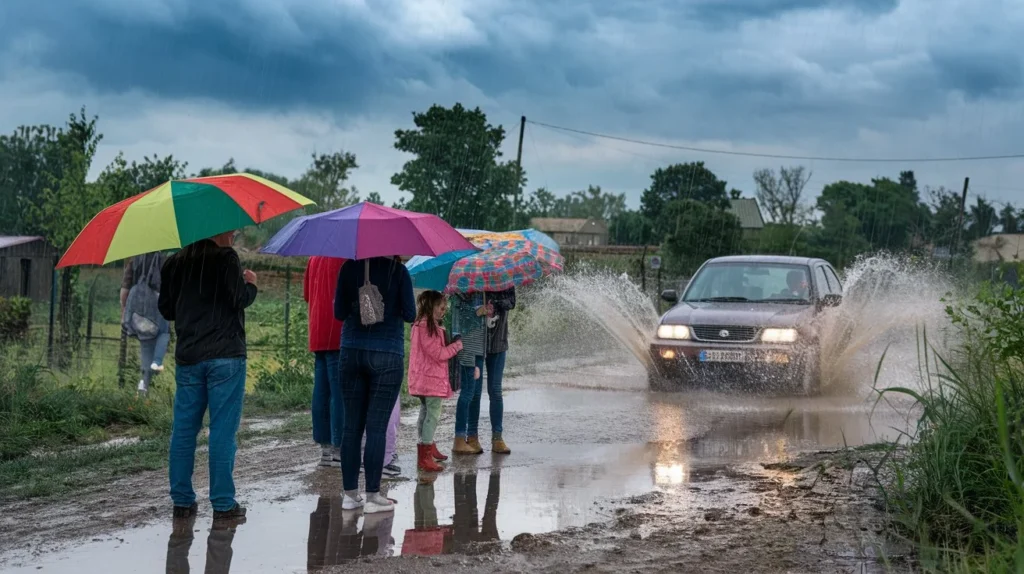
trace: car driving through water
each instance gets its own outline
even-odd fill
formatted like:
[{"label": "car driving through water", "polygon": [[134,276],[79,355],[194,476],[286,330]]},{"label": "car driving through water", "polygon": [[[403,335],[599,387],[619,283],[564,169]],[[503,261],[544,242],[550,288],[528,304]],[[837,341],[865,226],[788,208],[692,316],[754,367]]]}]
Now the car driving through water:
[{"label": "car driving through water", "polygon": [[674,305],[661,319],[650,349],[654,365],[649,374],[649,387],[657,391],[677,390],[693,385],[725,387],[741,384],[752,384],[764,390],[778,390],[816,395],[820,385],[820,344],[814,319],[828,307],[838,306],[842,301],[843,287],[832,265],[821,259],[797,257],[751,255],[721,257],[706,261],[685,287],[680,298],[674,290],[665,291],[661,297]]}]

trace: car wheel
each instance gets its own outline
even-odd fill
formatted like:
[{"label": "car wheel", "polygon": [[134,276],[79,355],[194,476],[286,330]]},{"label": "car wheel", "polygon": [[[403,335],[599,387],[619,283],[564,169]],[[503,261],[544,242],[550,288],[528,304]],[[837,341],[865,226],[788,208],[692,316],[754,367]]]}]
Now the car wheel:
[{"label": "car wheel", "polygon": [[678,389],[678,384],[674,384],[672,380],[661,373],[660,373],[656,367],[653,367],[648,370],[648,386],[650,391],[655,392],[670,392]]},{"label": "car wheel", "polygon": [[820,394],[821,377],[820,372],[819,353],[816,349],[806,355],[801,366],[797,374],[797,381],[799,385],[799,391],[802,395],[809,396],[815,396]]}]

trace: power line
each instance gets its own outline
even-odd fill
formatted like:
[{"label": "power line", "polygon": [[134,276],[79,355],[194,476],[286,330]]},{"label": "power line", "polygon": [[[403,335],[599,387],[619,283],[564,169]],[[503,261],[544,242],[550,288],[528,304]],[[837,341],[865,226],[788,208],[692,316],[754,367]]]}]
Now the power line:
[{"label": "power line", "polygon": [[986,156],[943,157],[923,158],[864,158],[792,155],[746,152],[711,149],[647,141],[559,126],[527,119],[528,123],[549,129],[642,145],[702,153],[763,158],[811,161],[823,161],[857,163],[927,163],[1019,159],[1024,159],[1024,153]]}]

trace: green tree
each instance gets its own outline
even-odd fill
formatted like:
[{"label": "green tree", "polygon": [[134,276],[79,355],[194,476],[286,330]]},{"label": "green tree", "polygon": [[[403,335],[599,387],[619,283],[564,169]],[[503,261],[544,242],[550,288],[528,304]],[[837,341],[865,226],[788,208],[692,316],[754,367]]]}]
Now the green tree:
[{"label": "green tree", "polygon": [[651,184],[642,194],[640,211],[651,223],[654,234],[653,240],[658,241],[674,233],[676,222],[675,218],[667,216],[667,206],[674,201],[692,200],[702,202],[714,209],[725,212],[729,205],[729,196],[727,192],[727,184],[705,167],[703,161],[683,164],[676,164],[663,168],[658,168],[651,176]]},{"label": "green tree", "polygon": [[651,183],[643,193],[641,199],[641,212],[653,221],[657,220],[659,214],[666,204],[672,201],[689,199],[717,204],[724,210],[728,205],[727,184],[706,168],[703,162],[676,164],[663,168],[658,168],[651,176]]},{"label": "green tree", "polygon": [[736,216],[709,202],[684,199],[669,201],[664,208],[663,220],[673,222],[673,228],[666,237],[663,248],[669,256],[667,261],[672,269],[687,274],[694,272],[699,265],[709,258],[725,255],[736,254],[740,249],[742,233],[739,220]]},{"label": "green tree", "polygon": [[378,192],[374,191],[366,195],[365,201],[369,203],[380,205],[384,205],[384,202]]},{"label": "green tree", "polygon": [[609,242],[614,245],[645,245],[651,242],[654,234],[650,220],[638,211],[634,210],[624,210],[613,217],[609,223]]},{"label": "green tree", "polygon": [[975,204],[970,207],[966,214],[967,230],[967,239],[969,242],[992,234],[999,222],[999,218],[996,209],[990,202],[979,196],[976,199]]},{"label": "green tree", "polygon": [[503,230],[526,223],[517,217],[515,201],[526,179],[514,162],[501,162],[500,148],[505,137],[504,128],[488,124],[486,115],[478,108],[468,109],[457,103],[449,109],[435,104],[425,112],[413,112],[414,129],[396,131],[394,148],[414,156],[390,180],[401,190],[411,195],[405,207],[412,210],[438,214],[454,226]]},{"label": "green tree", "polygon": [[[38,204],[26,203],[28,216],[55,247],[62,251],[66,250],[84,227],[97,213],[108,205],[106,190],[102,186],[87,183],[86,178],[102,135],[97,132],[97,117],[88,118],[84,106],[78,115],[71,114],[66,126],[58,131],[57,142],[59,149],[59,175],[50,174],[48,183],[39,197]],[[80,300],[75,296],[75,285],[78,275],[78,268],[68,268],[61,272],[59,304],[57,318],[58,326],[56,356],[57,365],[64,370],[70,366],[70,360],[78,341],[78,333],[82,317]]]},{"label": "green tree", "polygon": [[558,197],[544,187],[540,187],[530,197],[526,203],[525,207],[525,211],[531,219],[535,217],[543,218],[552,217],[561,217],[556,213],[560,206]]},{"label": "green tree", "polygon": [[1019,233],[1021,229],[1021,224],[1020,214],[1016,208],[1011,204],[1007,204],[999,211],[999,225],[1000,223],[1002,233]]},{"label": "green tree", "polygon": [[0,233],[14,235],[38,235],[44,232],[28,214],[30,206],[38,205],[44,189],[51,184],[51,177],[60,178],[63,167],[58,137],[60,131],[51,125],[20,126],[10,135],[0,136]]},{"label": "green tree", "polygon": [[316,202],[316,206],[307,207],[305,211],[310,214],[333,210],[351,205],[359,201],[358,192],[353,188],[345,185],[352,170],[358,168],[355,155],[348,152],[336,152],[329,154],[312,154],[312,166],[291,186],[295,191]]},{"label": "green tree", "polygon": [[123,153],[119,153],[111,163],[101,173],[96,183],[105,190],[105,198],[109,203],[114,203],[154,188],[173,179],[182,179],[186,177],[185,170],[188,164],[177,160],[170,155],[163,158],[153,157],[144,157],[141,163],[133,161],[130,165],[124,158]]},{"label": "green tree", "polygon": [[[925,235],[932,216],[925,205],[921,203],[918,192],[887,178],[872,179],[871,185],[842,181],[826,185],[817,201],[817,208],[822,214],[822,237],[831,235],[827,243],[846,245],[837,256],[845,260],[850,254],[847,248],[874,250],[903,250],[913,248]],[[852,234],[857,238],[838,238],[840,234]]]}]

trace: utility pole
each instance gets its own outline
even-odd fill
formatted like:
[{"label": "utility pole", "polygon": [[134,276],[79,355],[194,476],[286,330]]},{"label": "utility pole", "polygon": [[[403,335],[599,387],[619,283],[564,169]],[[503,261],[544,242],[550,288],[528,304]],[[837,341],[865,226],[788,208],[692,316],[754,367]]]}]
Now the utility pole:
[{"label": "utility pole", "polygon": [[517,158],[516,160],[517,174],[516,189],[514,201],[513,229],[517,229],[517,223],[520,198],[522,193],[521,184],[521,166],[523,142],[526,121],[526,117],[524,114],[521,118],[518,142]]},{"label": "utility pole", "polygon": [[966,199],[969,187],[969,177],[965,177],[962,192],[959,210],[957,226],[954,238],[954,243],[951,247],[950,254],[950,266],[952,267],[954,257],[958,248],[964,224],[966,203]]}]

